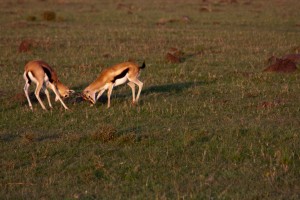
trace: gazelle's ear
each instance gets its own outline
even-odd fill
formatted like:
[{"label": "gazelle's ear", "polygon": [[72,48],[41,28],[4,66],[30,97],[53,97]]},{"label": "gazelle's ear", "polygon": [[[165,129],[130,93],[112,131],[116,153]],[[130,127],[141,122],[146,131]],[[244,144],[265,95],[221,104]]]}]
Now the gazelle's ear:
[{"label": "gazelle's ear", "polygon": [[75,93],[75,91],[73,90],[69,90],[69,94]]}]

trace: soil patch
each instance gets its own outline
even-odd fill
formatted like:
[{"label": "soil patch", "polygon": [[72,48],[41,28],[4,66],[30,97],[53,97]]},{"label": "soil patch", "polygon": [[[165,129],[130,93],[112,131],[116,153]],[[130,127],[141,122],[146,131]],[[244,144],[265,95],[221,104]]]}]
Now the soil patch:
[{"label": "soil patch", "polygon": [[184,52],[183,52],[180,50],[176,48],[173,47],[169,49],[165,57],[166,61],[170,63],[180,63],[184,61]]}]

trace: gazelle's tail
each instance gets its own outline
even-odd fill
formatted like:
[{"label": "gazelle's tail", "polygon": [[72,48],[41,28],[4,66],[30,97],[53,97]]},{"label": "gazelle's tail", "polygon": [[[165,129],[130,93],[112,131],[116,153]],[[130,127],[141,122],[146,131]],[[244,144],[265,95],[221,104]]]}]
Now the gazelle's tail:
[{"label": "gazelle's tail", "polygon": [[144,69],[146,67],[145,60],[142,65],[141,64],[140,69]]},{"label": "gazelle's tail", "polygon": [[31,84],[31,80],[28,74],[30,72],[25,72],[23,76],[24,76],[25,81],[29,84]]}]

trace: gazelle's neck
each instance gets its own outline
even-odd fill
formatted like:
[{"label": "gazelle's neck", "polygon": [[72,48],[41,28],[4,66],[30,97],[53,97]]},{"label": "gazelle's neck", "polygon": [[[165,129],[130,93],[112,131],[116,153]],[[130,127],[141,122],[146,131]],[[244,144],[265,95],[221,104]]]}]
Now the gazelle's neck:
[{"label": "gazelle's neck", "polygon": [[106,80],[105,77],[100,77],[102,76],[99,77],[91,84],[86,88],[90,91],[97,92],[98,92],[105,88],[106,84]]}]

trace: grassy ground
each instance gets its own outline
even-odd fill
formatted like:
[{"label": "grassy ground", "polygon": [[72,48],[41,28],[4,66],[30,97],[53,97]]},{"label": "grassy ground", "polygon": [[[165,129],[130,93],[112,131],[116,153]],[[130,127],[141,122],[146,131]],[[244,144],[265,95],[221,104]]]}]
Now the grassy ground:
[{"label": "grassy ground", "polygon": [[[225,3],[230,1],[171,1],[157,0],[149,2],[135,0],[115,1],[78,0],[74,1],[63,0],[49,1],[0,1],[0,70],[1,74],[0,85],[0,199],[211,199],[300,199],[300,137],[299,71],[291,74],[263,73],[268,58],[273,55],[279,56],[300,51],[300,4],[298,0],[254,1],[239,0],[235,3]],[[131,106],[131,92],[129,86],[118,86],[113,92],[111,109],[107,109],[105,95],[94,107],[73,97],[65,101],[72,111],[64,111],[60,103],[55,103],[52,111],[44,112],[35,100],[34,113],[30,111],[23,93],[24,81],[22,77],[24,64],[31,59],[43,59],[55,68],[62,82],[79,92],[95,79],[103,68],[132,58],[141,63],[144,59],[147,65],[140,77],[144,84],[140,105]],[[172,47],[182,51],[184,58],[181,63],[169,63],[165,57]],[[18,53],[20,43],[27,39],[32,43],[28,52]],[[47,10],[55,13],[55,20],[47,19],[42,15]]]}]

